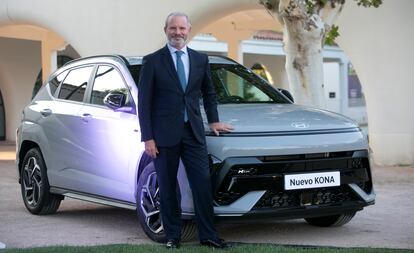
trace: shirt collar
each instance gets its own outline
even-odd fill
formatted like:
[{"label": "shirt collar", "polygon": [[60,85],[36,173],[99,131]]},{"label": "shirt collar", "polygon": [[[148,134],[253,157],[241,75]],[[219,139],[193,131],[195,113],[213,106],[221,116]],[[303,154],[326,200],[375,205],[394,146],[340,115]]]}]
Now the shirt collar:
[{"label": "shirt collar", "polygon": [[175,54],[176,51],[181,51],[186,55],[188,55],[187,48],[186,44],[182,49],[179,50],[173,47],[169,44],[167,42],[167,46],[171,54]]}]

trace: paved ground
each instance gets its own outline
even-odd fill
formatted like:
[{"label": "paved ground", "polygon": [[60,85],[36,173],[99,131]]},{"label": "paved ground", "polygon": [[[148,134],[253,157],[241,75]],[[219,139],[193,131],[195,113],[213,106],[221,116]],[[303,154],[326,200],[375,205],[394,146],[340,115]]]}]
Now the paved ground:
[{"label": "paved ground", "polygon": [[[233,242],[245,242],[308,245],[322,245],[344,247],[408,248],[414,250],[414,167],[375,167],[373,171],[374,175],[374,182],[377,194],[377,203],[359,212],[353,220],[345,226],[337,228],[320,228],[309,226],[302,220],[278,221],[261,224],[219,224],[218,228],[222,237]],[[26,210],[20,196],[20,188],[16,180],[16,172],[14,162],[14,146],[2,143],[0,147],[0,242],[5,244],[9,248],[35,247],[50,245],[87,245],[128,243],[133,244],[152,243],[145,235],[139,225],[134,211],[97,205],[70,199],[63,201],[58,213],[54,215],[44,216],[37,216],[29,214]]]}]

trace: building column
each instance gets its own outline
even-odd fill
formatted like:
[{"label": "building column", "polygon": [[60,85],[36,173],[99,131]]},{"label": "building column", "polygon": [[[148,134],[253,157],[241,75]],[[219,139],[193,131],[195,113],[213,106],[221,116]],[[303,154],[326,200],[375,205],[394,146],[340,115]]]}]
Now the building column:
[{"label": "building column", "polygon": [[228,40],[226,41],[228,45],[228,57],[236,61],[241,64],[243,64],[243,53],[241,45],[242,42],[243,41],[236,38],[234,39]]},{"label": "building column", "polygon": [[344,114],[348,107],[348,67],[349,61],[342,58],[341,59],[339,63],[340,71],[339,70],[340,79],[339,77],[340,83],[340,114]]},{"label": "building column", "polygon": [[41,43],[41,48],[42,70],[42,82],[45,82],[50,74],[57,69],[57,51],[63,50],[66,46],[66,42],[60,37],[50,32],[46,32],[43,37]]}]

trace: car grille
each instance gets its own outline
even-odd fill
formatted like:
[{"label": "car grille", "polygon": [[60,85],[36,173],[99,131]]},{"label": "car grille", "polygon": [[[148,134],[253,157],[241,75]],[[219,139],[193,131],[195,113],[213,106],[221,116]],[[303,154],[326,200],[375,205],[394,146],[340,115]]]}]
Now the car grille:
[{"label": "car grille", "polygon": [[[299,202],[305,195],[299,191],[284,191],[284,174],[295,173],[305,173],[331,171],[340,171],[341,175],[341,183],[344,187],[348,184],[355,183],[362,188],[365,192],[369,192],[372,187],[368,154],[366,150],[360,151],[352,151],[321,153],[291,155],[273,156],[230,158],[226,159],[220,166],[212,168],[213,172],[212,176],[214,188],[214,199],[218,205],[229,205],[245,194],[250,191],[267,190],[266,196],[273,195],[267,199],[277,199],[276,203],[291,203],[279,205],[288,205]],[[314,195],[310,196],[306,196],[316,203],[334,203],[344,201],[342,197],[347,195],[343,190],[340,192],[331,188],[327,190],[320,189],[313,191],[306,190]],[[269,203],[263,206],[271,207],[273,204]]]},{"label": "car grille", "polygon": [[263,209],[286,208],[292,208],[304,206],[327,205],[337,204],[345,202],[350,201],[358,200],[357,196],[346,186],[342,186],[340,187],[325,188],[319,189],[305,190],[285,191],[279,192],[271,190],[267,191],[262,197],[256,204],[253,208],[253,210]]}]

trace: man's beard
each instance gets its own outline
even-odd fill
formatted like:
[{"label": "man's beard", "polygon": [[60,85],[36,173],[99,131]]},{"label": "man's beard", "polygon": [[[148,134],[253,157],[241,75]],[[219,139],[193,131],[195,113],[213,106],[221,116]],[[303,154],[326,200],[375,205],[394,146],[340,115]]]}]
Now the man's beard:
[{"label": "man's beard", "polygon": [[[180,48],[184,47],[184,46],[186,43],[186,38],[178,37],[174,38],[175,37],[170,37],[172,38],[168,38],[168,42],[171,46]],[[176,38],[177,38],[179,39],[177,40]]]}]

